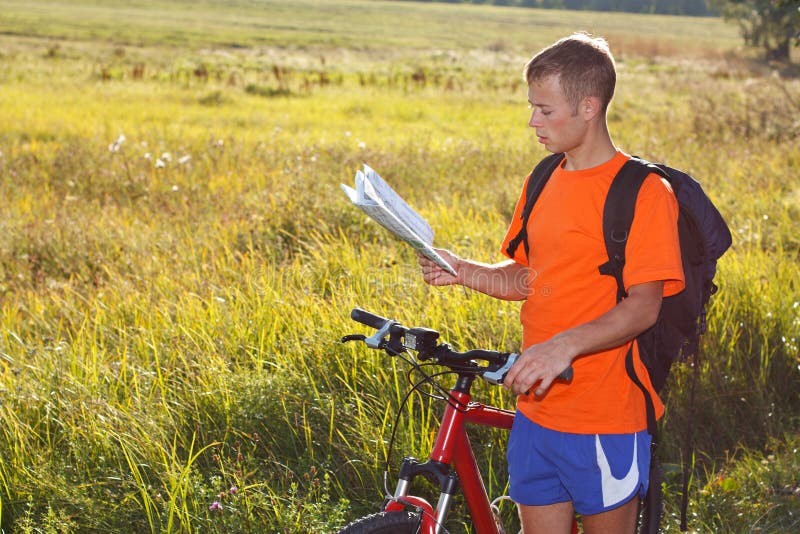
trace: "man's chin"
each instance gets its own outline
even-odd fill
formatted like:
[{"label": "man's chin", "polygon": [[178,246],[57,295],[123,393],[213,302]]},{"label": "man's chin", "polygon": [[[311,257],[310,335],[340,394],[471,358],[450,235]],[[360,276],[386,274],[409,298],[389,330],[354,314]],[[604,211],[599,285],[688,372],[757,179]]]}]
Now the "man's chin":
[{"label": "man's chin", "polygon": [[538,140],[539,144],[543,145],[548,152],[556,153],[558,148],[551,139],[544,137],[539,137]]}]

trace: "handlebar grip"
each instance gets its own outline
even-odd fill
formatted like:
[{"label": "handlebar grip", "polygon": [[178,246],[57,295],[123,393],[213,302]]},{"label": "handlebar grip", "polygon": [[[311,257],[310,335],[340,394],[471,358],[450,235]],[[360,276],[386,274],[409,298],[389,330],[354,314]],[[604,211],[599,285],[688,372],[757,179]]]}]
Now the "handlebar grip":
[{"label": "handlebar grip", "polygon": [[[507,356],[508,358],[500,368],[492,371],[486,370],[481,376],[487,381],[493,384],[503,384],[503,383],[508,372],[520,355],[514,353],[510,354],[502,354],[503,357]],[[571,364],[568,368],[558,375],[557,379],[562,380],[566,382],[570,382],[575,372]]]},{"label": "handlebar grip", "polygon": [[388,319],[359,308],[354,308],[351,312],[350,316],[352,320],[373,328],[378,329],[382,328]]},{"label": "handlebar grip", "polygon": [[573,377],[574,373],[573,367],[570,365],[567,369],[562,372],[557,378],[567,382],[571,381]]}]

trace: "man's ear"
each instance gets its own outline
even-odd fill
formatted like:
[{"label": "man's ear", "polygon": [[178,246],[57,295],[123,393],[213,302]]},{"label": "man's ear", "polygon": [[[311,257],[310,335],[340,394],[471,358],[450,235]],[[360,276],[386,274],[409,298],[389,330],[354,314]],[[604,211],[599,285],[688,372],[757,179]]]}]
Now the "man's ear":
[{"label": "man's ear", "polygon": [[590,120],[594,118],[599,114],[601,110],[601,105],[599,97],[585,97],[581,102],[579,108],[579,112],[585,120]]}]

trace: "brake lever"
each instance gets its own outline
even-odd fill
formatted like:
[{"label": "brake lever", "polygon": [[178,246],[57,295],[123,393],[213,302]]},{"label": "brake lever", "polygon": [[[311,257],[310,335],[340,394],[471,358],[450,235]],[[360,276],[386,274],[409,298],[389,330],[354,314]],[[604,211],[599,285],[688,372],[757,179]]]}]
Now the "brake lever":
[{"label": "brake lever", "polygon": [[393,320],[387,320],[384,324],[376,333],[369,337],[365,338],[364,341],[369,348],[378,349],[382,349],[385,345],[385,336],[389,334],[391,329],[397,322]]},{"label": "brake lever", "polygon": [[502,385],[507,373],[516,361],[519,354],[513,353],[508,356],[505,364],[496,370],[482,373],[482,378],[488,382],[495,385]]}]

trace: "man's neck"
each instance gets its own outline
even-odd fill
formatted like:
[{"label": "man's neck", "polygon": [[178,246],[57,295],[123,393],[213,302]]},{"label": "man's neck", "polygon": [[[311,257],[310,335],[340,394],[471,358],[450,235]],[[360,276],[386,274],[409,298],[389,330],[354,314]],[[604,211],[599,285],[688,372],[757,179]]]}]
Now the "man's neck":
[{"label": "man's neck", "polygon": [[612,141],[608,131],[604,124],[599,126],[595,131],[589,130],[582,143],[570,150],[566,151],[566,162],[564,166],[565,170],[579,170],[586,169],[598,166],[612,159],[616,155],[617,150]]}]

